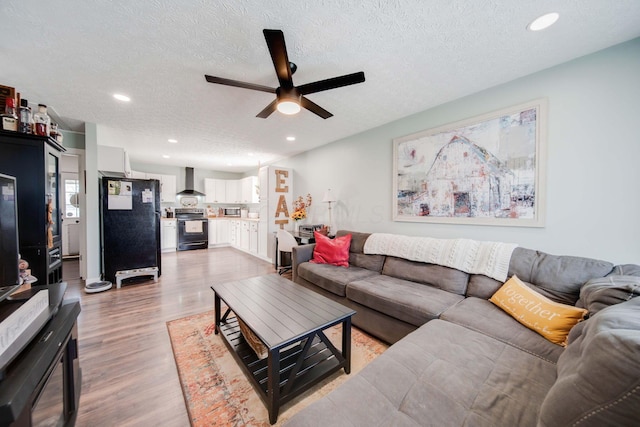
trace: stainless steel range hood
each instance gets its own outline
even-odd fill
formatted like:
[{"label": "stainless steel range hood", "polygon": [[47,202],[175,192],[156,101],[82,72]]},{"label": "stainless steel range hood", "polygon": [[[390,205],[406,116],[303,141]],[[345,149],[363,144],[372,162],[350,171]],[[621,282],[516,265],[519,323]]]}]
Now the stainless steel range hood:
[{"label": "stainless steel range hood", "polygon": [[177,193],[177,196],[205,196],[205,194],[194,190],[194,169],[190,167],[185,167],[185,189]]}]

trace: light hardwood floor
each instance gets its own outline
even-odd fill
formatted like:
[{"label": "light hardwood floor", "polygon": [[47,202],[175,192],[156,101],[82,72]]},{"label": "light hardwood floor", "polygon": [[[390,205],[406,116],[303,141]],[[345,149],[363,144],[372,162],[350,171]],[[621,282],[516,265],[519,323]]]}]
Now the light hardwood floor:
[{"label": "light hardwood floor", "polygon": [[69,283],[66,298],[80,298],[82,310],[78,319],[79,354],[83,377],[79,411],[75,426],[190,426],[167,331],[166,322],[172,320],[213,309],[213,293],[210,288],[213,283],[266,274],[274,273],[274,265],[232,248],[216,248],[162,254],[162,274],[157,283],[150,280],[143,283],[126,285],[119,289],[113,288],[102,293],[86,294],[78,276],[77,261],[64,261],[63,277]]}]

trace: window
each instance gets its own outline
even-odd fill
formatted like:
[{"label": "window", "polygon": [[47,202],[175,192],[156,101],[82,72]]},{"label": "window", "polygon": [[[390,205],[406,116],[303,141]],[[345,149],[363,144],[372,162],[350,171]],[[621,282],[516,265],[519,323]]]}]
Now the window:
[{"label": "window", "polygon": [[65,179],[64,183],[65,197],[65,218],[79,218],[80,214],[79,196],[80,184],[78,179]]}]

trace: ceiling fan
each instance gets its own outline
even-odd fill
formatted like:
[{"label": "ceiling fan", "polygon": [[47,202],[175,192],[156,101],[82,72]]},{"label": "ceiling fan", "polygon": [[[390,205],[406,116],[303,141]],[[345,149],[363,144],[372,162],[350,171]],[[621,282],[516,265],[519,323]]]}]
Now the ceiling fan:
[{"label": "ceiling fan", "polygon": [[279,30],[264,29],[263,31],[276,72],[280,86],[276,88],[207,75],[204,76],[208,82],[254,90],[272,93],[276,93],[276,99],[255,116],[261,118],[266,118],[277,110],[284,114],[297,114],[302,107],[325,119],[334,116],[332,114],[304,96],[310,94],[345,86],[365,82],[364,72],[358,72],[302,85],[297,87],[293,84],[292,77],[298,67],[288,59],[283,32]]}]

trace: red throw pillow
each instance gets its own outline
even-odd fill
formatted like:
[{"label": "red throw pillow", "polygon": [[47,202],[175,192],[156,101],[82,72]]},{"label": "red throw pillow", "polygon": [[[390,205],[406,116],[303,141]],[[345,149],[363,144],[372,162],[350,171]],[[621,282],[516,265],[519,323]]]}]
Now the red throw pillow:
[{"label": "red throw pillow", "polygon": [[314,230],[315,246],[312,258],[309,262],[320,264],[329,264],[338,266],[349,267],[349,251],[352,235],[350,234],[332,239],[319,233]]}]

